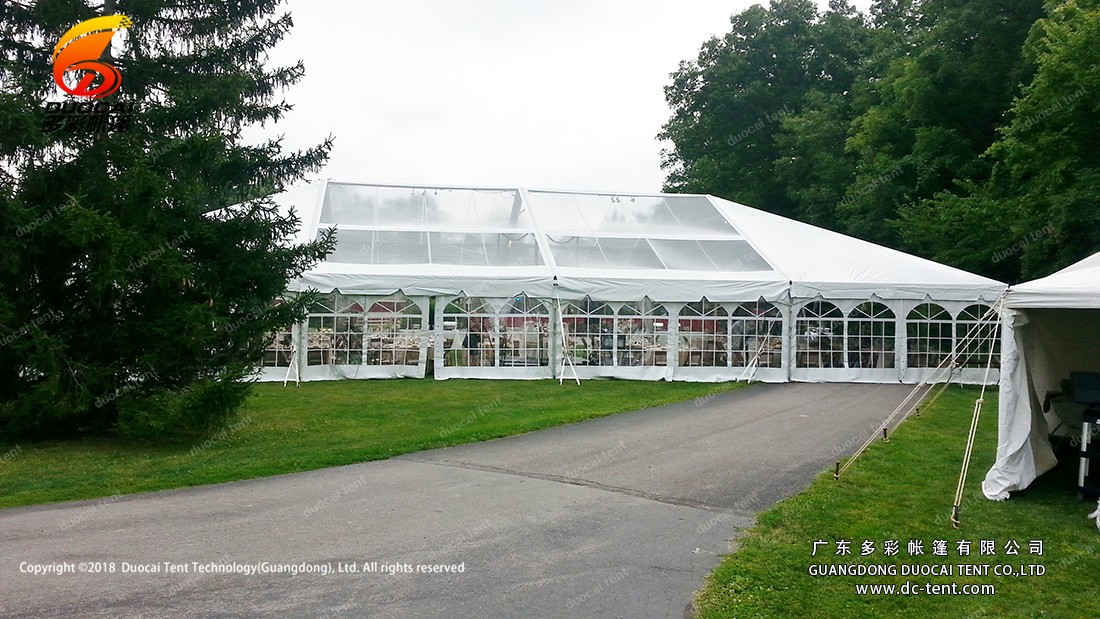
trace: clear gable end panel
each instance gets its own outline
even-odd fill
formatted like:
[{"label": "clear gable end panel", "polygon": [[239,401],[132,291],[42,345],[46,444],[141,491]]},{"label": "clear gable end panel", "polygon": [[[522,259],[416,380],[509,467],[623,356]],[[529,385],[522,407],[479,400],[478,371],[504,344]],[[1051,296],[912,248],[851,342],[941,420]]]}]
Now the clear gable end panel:
[{"label": "clear gable end panel", "polygon": [[772,268],[713,205],[708,198],[701,196],[622,196],[598,194],[577,194],[534,191],[528,193],[541,231],[545,234],[556,266],[566,270],[589,271],[590,276],[606,271],[677,271],[719,273],[775,273]]}]

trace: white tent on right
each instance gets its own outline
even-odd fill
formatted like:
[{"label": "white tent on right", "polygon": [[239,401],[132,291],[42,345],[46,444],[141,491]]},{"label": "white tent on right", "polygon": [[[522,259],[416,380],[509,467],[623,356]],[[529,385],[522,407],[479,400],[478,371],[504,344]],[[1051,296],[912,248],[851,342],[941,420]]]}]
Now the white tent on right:
[{"label": "white tent on right", "polygon": [[[1002,350],[1000,379],[998,447],[996,461],[983,480],[983,493],[991,500],[1005,500],[1011,492],[1026,488],[1039,475],[1051,469],[1057,463],[1048,436],[1055,431],[1081,432],[1080,410],[1056,395],[1062,391],[1061,383],[1073,372],[1100,372],[1100,252],[1047,277],[1011,287],[1006,295],[1002,317]],[[1078,418],[1073,427],[1075,411]]]}]

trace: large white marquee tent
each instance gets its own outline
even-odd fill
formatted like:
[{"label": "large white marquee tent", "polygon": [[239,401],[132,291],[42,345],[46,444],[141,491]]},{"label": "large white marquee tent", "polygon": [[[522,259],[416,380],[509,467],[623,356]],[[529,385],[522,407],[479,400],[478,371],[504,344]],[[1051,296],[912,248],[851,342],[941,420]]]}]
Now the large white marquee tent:
[{"label": "large white marquee tent", "polygon": [[711,380],[917,382],[934,377],[941,363],[955,364],[954,381],[982,381],[987,360],[998,355],[994,324],[981,322],[1006,287],[999,282],[711,196],[675,194],[644,195],[548,191],[507,188],[415,187],[324,181],[276,195],[279,204],[296,209],[303,222],[298,241],[313,240],[324,228],[335,227],[339,246],[325,261],[291,284],[288,294],[313,289],[326,295],[305,322],[275,336],[260,374],[266,380],[406,377],[541,378],[568,376],[707,381]]},{"label": "large white marquee tent", "polygon": [[1071,372],[1100,372],[1100,257],[1099,253],[1047,277],[1012,287],[1006,295],[1002,321],[1002,368],[999,403],[999,425],[997,459],[983,482],[983,492],[989,499],[999,500],[1007,498],[1010,492],[1025,488],[1039,475],[1057,464],[1047,435],[1058,430],[1080,433],[1080,410],[1069,401],[1057,402],[1044,414],[1043,405],[1050,395],[1061,391],[1061,380],[1069,378]]}]

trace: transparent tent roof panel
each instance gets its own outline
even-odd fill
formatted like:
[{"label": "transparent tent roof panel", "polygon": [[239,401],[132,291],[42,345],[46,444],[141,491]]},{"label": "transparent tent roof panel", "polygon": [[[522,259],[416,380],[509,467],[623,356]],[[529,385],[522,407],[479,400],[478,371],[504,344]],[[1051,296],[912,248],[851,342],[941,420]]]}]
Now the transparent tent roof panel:
[{"label": "transparent tent roof panel", "polygon": [[549,234],[571,234],[585,236],[599,236],[603,234],[626,234],[640,236],[700,234],[722,236],[739,236],[738,232],[705,196],[633,196],[581,194],[529,191],[530,203],[542,230]]},{"label": "transparent tent roof panel", "polygon": [[750,245],[705,196],[655,196],[605,195],[536,191],[393,187],[329,182],[322,206],[320,227],[337,227],[337,245],[328,262],[387,265],[453,265],[495,267],[529,267],[546,265],[536,237],[536,229],[545,234],[545,241],[558,265],[563,267],[623,270],[667,270],[717,272],[772,271],[771,267]]},{"label": "transparent tent roof panel", "polygon": [[321,225],[346,224],[367,226],[463,229],[473,230],[498,229],[534,231],[529,214],[525,212],[518,190],[431,189],[356,185],[329,182],[320,218]]},{"label": "transparent tent roof panel", "polygon": [[368,264],[405,264],[422,265],[433,264],[495,267],[521,266],[541,266],[543,261],[533,233],[477,233],[375,230],[337,230],[337,247],[327,259],[333,262]]},{"label": "transparent tent roof panel", "polygon": [[578,237],[550,237],[550,245],[556,264],[563,267],[638,270],[676,270],[718,272],[772,271],[771,267],[744,240],[708,241],[631,238]]}]

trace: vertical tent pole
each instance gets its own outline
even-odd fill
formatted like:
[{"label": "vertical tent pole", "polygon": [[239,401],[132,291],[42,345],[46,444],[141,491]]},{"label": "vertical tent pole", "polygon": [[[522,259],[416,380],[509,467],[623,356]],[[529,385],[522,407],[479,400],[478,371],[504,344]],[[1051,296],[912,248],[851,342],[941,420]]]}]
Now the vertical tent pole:
[{"label": "vertical tent pole", "polygon": [[572,379],[576,381],[577,385],[581,383],[571,356],[567,353],[566,332],[563,314],[560,301],[560,297],[558,293],[558,283],[555,281],[553,285],[554,289],[554,298],[558,321],[558,327],[560,335],[562,357],[559,375],[559,385],[563,385],[564,381],[566,377],[565,373],[566,365],[568,365],[572,375]]}]

